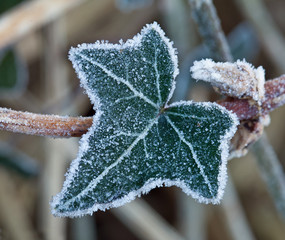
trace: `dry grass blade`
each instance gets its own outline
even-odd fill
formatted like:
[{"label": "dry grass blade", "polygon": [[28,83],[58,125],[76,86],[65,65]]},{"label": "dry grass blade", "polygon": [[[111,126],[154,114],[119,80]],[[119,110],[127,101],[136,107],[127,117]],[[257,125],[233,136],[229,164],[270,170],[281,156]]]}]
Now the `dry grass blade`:
[{"label": "dry grass blade", "polygon": [[61,16],[67,11],[86,1],[84,0],[34,0],[21,5],[3,15],[0,19],[0,49],[8,45],[12,44],[16,42],[22,37],[27,34]]},{"label": "dry grass blade", "polygon": [[141,239],[156,240],[170,240],[174,239],[179,240],[183,240],[184,238],[178,234],[176,230],[172,227],[158,214],[142,199],[138,199],[121,207],[112,209],[112,213],[116,215],[123,223]]}]

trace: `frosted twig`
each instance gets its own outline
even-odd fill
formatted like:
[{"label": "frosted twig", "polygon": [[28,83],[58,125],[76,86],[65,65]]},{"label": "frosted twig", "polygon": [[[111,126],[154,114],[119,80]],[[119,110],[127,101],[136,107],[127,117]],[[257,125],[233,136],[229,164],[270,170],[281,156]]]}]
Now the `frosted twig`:
[{"label": "frosted twig", "polygon": [[283,168],[278,159],[275,152],[269,142],[268,142],[266,134],[263,135],[258,142],[256,142],[252,149],[255,155],[263,178],[267,185],[267,189],[273,198],[277,209],[280,215],[285,219],[285,178]]},{"label": "frosted twig", "polygon": [[261,104],[261,107],[256,106],[258,105],[251,104],[251,102],[246,99],[228,98],[218,101],[217,103],[234,112],[238,116],[239,120],[247,120],[254,119],[260,116],[264,116],[275,109],[285,104],[285,75],[283,75],[278,78],[271,80],[266,81],[264,86],[265,88],[265,93],[264,98]]},{"label": "frosted twig", "polygon": [[[93,117],[74,117],[50,115],[46,115],[15,111],[7,108],[0,108],[0,130],[4,130],[19,133],[42,136],[53,137],[79,137],[88,131],[88,128],[92,125]],[[285,75],[283,75],[278,78],[271,80],[265,82],[265,96],[260,108],[255,105],[253,105],[246,99],[228,98],[218,101],[217,103],[234,112],[238,116],[239,120],[247,120],[254,119],[260,116],[264,116],[275,109],[285,104]]]},{"label": "frosted twig", "polygon": [[192,13],[193,17],[196,22],[200,32],[204,40],[207,47],[212,51],[214,56],[215,56],[216,60],[232,62],[233,58],[230,52],[230,49],[227,42],[223,31],[221,27],[219,18],[217,15],[216,10],[211,0],[189,0],[192,9]]},{"label": "frosted twig", "polygon": [[40,136],[59,137],[78,137],[87,132],[88,128],[92,125],[93,117],[73,117],[50,115],[34,114],[32,113],[16,111],[10,109],[4,108],[0,108],[0,130],[4,130],[19,133],[23,133],[27,134]]}]

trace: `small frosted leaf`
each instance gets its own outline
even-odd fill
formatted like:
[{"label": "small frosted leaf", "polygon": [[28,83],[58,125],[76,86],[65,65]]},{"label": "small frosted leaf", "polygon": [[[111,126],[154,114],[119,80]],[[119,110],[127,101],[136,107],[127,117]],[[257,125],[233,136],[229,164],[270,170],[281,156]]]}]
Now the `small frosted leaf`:
[{"label": "small frosted leaf", "polygon": [[192,77],[198,80],[203,80],[211,83],[215,87],[217,87],[220,92],[225,95],[240,98],[249,98],[261,103],[261,101],[264,97],[264,93],[265,73],[262,67],[255,68],[244,60],[242,61],[238,60],[234,63],[224,62],[226,63],[219,62],[215,63],[210,59],[205,59],[200,61],[195,61],[193,65],[190,70],[192,73]]},{"label": "small frosted leaf", "polygon": [[68,173],[61,193],[54,197],[51,203],[53,214],[59,216],[79,216],[97,211],[120,206],[147,192],[156,187],[176,185],[181,188],[184,192],[205,203],[218,203],[222,196],[226,180],[226,165],[228,153],[228,141],[233,135],[238,124],[236,116],[217,104],[207,103],[180,102],[172,105],[167,105],[175,87],[175,78],[178,73],[176,51],[156,22],[145,27],[140,34],[125,43],[115,45],[102,42],[88,45],[85,44],[70,50],[70,57],[81,81],[95,107],[96,112],[92,126],[80,142],[80,150],[77,158],[72,163]]}]

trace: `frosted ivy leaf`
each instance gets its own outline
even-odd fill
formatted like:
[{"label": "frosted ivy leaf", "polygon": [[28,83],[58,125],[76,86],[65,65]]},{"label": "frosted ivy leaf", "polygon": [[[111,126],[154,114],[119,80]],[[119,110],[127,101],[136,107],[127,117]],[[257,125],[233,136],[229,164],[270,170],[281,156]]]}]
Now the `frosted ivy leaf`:
[{"label": "frosted ivy leaf", "polygon": [[226,165],[228,153],[228,142],[235,132],[238,122],[236,116],[217,104],[209,103],[180,102],[169,105],[169,101],[175,88],[175,78],[178,73],[176,51],[156,22],[145,27],[140,34],[125,43],[115,44],[100,42],[93,44],[85,44],[70,50],[70,59],[96,110],[92,126],[86,135],[81,139],[78,157],[72,163],[67,175],[62,191],[54,197],[51,203],[53,214],[57,216],[79,216],[92,213],[97,210],[103,210],[113,207],[118,207],[149,191],[155,187],[176,185],[186,193],[201,202],[210,203],[218,203],[222,196],[226,180]]}]

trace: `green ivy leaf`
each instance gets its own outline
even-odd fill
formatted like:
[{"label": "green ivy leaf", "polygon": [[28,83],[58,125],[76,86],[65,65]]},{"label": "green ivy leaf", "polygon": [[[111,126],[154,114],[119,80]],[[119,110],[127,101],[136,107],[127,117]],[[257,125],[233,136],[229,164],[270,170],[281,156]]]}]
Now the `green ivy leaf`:
[{"label": "green ivy leaf", "polygon": [[168,105],[175,87],[175,78],[178,73],[176,51],[156,22],[145,27],[140,34],[125,43],[115,45],[103,42],[98,42],[94,44],[85,44],[70,50],[70,59],[96,110],[92,126],[86,135],[81,139],[78,157],[72,163],[68,173],[61,193],[54,197],[51,203],[53,214],[59,216],[80,216],[86,214],[91,214],[98,209],[103,210],[113,207],[118,207],[149,191],[156,187],[177,185],[187,194],[205,203],[218,203],[222,196],[226,180],[226,165],[228,153],[228,142],[235,132],[237,121],[235,115],[214,103],[204,103],[180,102]]}]

